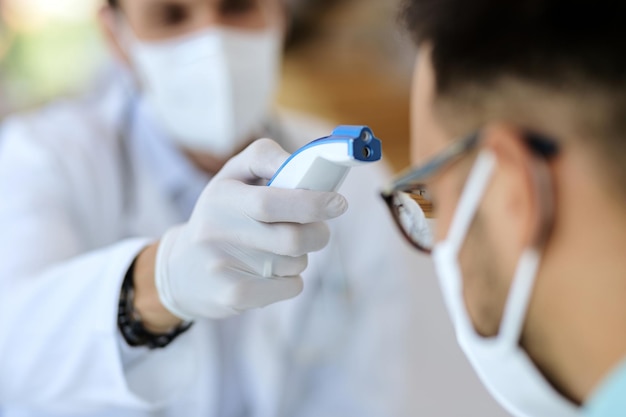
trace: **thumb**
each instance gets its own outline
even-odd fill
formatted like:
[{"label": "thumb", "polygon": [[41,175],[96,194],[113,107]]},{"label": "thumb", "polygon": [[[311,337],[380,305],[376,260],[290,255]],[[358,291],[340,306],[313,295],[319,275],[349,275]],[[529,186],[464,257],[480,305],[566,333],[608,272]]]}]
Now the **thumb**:
[{"label": "thumb", "polygon": [[285,161],[289,158],[290,154],[285,151],[274,141],[270,139],[258,139],[237,155],[229,160],[215,177],[219,179],[234,179],[242,182],[253,183],[260,179],[268,180],[272,178],[275,173]]}]

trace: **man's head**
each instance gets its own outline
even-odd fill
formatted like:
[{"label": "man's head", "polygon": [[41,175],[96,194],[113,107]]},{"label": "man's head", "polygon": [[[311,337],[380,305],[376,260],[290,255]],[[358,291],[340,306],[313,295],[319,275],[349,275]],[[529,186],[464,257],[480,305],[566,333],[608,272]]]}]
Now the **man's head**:
[{"label": "man's head", "polygon": [[[593,336],[617,322],[592,314],[601,305],[622,308],[611,296],[626,285],[626,269],[619,268],[621,255],[616,256],[615,245],[626,246],[626,55],[626,27],[621,20],[620,3],[607,0],[595,2],[563,0],[405,0],[404,20],[420,47],[414,84],[412,156],[417,165],[429,159],[455,140],[476,132],[481,137],[475,149],[435,176],[428,184],[437,208],[437,241],[446,239],[469,175],[480,153],[488,152],[496,163],[458,253],[464,301],[475,330],[483,336],[494,337],[501,331],[502,318],[515,274],[519,272],[520,260],[530,248],[542,254],[520,342],[546,377],[565,395],[580,403],[624,346],[609,348]],[[584,350],[595,355],[604,349],[604,363],[595,363],[592,369],[577,369],[580,379],[570,377],[578,365],[569,360]],[[529,137],[538,137],[559,151],[547,159]],[[618,320],[626,322],[626,308]]]},{"label": "man's head", "polygon": [[278,82],[281,53],[287,18],[285,0],[107,0],[100,13],[101,25],[112,51],[121,63],[131,71],[137,81],[137,90],[143,97],[155,120],[172,139],[188,152],[194,162],[209,171],[216,171],[225,160],[250,142],[261,130],[271,109],[273,95]]}]

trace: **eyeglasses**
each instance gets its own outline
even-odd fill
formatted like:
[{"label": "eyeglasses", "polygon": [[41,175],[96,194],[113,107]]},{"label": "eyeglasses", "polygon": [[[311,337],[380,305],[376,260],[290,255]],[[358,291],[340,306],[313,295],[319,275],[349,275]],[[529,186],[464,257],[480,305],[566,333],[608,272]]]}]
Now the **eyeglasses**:
[{"label": "eyeglasses", "polygon": [[[385,201],[395,222],[404,236],[414,247],[422,252],[430,254],[435,244],[434,231],[435,207],[427,183],[435,176],[473,150],[477,148],[481,137],[480,132],[474,132],[463,139],[456,141],[422,166],[408,170],[397,177],[381,192],[381,196]],[[547,158],[557,154],[559,149],[555,141],[534,133],[526,133],[524,137],[527,144],[533,152]]]}]

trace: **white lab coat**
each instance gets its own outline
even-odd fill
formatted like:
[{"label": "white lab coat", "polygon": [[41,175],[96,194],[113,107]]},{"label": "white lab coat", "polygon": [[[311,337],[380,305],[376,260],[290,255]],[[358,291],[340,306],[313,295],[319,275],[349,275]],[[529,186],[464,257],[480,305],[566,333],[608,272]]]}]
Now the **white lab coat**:
[{"label": "white lab coat", "polygon": [[[298,298],[222,321],[198,320],[192,328],[163,350],[131,349],[123,343],[115,326],[120,285],[131,261],[147,243],[159,237],[178,220],[173,207],[153,181],[141,155],[133,152],[119,132],[126,101],[120,88],[110,86],[105,93],[79,102],[68,102],[8,120],[0,137],[0,416],[9,417],[68,415],[140,417],[173,416],[234,417],[221,414],[229,400],[244,402],[247,417],[314,417],[350,416],[367,417],[502,415],[487,399],[455,347],[429,261],[410,250],[397,233],[376,191],[388,177],[382,164],[353,171],[341,190],[351,203],[349,213],[332,223],[332,240],[325,250],[312,254],[304,278],[306,289]],[[280,120],[289,151],[330,131],[328,127],[290,116]],[[240,377],[235,397],[223,390],[229,373],[236,371]]]}]

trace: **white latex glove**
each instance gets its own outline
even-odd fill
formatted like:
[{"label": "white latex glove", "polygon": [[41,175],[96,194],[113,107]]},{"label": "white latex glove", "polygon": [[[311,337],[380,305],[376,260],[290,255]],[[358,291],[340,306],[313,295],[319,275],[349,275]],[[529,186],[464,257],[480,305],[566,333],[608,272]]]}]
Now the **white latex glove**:
[{"label": "white latex glove", "polygon": [[338,193],[283,189],[252,184],[266,183],[289,156],[279,145],[269,139],[260,139],[230,160],[212,180],[201,195],[188,222],[168,231],[161,240],[157,254],[155,275],[156,285],[161,302],[171,313],[184,320],[199,318],[224,318],[246,310],[261,307],[296,296],[301,292],[303,285],[300,275],[307,265],[307,254],[322,249],[329,241],[329,230],[324,221],[342,215],[347,209],[347,201]]}]

